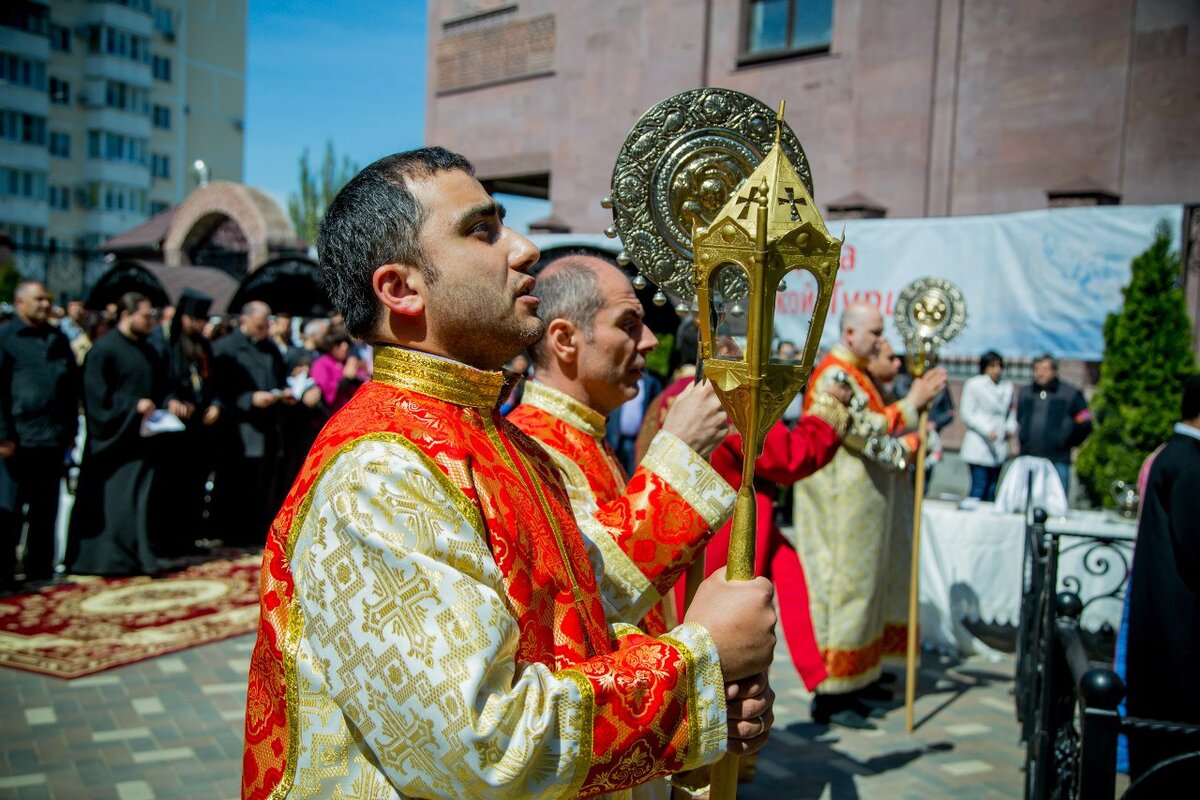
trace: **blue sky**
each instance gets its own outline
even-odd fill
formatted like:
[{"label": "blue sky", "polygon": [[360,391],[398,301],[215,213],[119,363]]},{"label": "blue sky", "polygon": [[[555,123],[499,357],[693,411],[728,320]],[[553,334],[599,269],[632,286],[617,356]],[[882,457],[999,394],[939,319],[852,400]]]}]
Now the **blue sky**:
[{"label": "blue sky", "polygon": [[[265,190],[282,204],[297,189],[298,160],[307,146],[312,164],[321,158],[327,141],[332,141],[338,157],[345,154],[362,167],[383,155],[423,145],[427,9],[424,0],[355,0],[346,3],[323,0],[250,0],[246,89],[246,183]],[[529,220],[547,214],[545,204],[504,197],[513,227],[522,230]]]}]

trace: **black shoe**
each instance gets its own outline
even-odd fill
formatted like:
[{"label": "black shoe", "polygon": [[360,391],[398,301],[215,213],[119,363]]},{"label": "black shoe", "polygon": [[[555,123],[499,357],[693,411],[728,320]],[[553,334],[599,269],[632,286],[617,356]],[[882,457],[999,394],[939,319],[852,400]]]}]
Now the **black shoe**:
[{"label": "black shoe", "polygon": [[886,712],[884,709],[868,705],[854,697],[852,703],[848,706],[849,710],[862,717],[870,719],[882,719],[886,717]]},{"label": "black shoe", "polygon": [[873,683],[852,693],[861,700],[883,702],[891,702],[894,698],[894,693],[890,690],[877,683]]},{"label": "black shoe", "polygon": [[879,728],[863,716],[850,709],[845,709],[831,715],[828,723],[855,730],[876,730]]}]

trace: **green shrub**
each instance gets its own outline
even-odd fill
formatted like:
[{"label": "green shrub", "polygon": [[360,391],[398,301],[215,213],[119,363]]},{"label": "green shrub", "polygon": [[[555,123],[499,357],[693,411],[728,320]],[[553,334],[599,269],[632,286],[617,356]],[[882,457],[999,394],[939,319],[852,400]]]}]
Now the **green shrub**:
[{"label": "green shrub", "polygon": [[1097,390],[1090,403],[1094,418],[1094,430],[1081,447],[1076,465],[1080,481],[1093,504],[1116,505],[1109,490],[1113,481],[1135,482],[1143,460],[1171,435],[1173,425],[1179,418],[1183,382],[1197,371],[1191,344],[1191,325],[1182,288],[1179,255],[1170,249],[1170,231],[1165,221],[1159,225],[1153,245],[1133,261],[1130,284],[1123,290],[1124,306],[1107,317],[1103,330],[1105,349]]}]

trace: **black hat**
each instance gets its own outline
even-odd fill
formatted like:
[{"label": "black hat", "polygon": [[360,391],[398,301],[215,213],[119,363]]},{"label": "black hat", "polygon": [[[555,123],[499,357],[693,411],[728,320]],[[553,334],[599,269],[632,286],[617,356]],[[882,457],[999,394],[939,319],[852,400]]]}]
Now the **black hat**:
[{"label": "black hat", "polygon": [[185,314],[194,319],[203,319],[207,318],[213,299],[209,296],[191,289],[184,289],[176,306],[176,314]]}]

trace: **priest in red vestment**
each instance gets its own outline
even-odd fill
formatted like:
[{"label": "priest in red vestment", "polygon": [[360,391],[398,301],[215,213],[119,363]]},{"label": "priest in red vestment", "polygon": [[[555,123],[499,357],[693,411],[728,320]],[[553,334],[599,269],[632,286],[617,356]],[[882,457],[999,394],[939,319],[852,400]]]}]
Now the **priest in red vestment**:
[{"label": "priest in red vestment", "polygon": [[714,761],[725,749],[744,754],[761,748],[773,718],[765,675],[774,641],[770,582],[706,581],[683,623],[658,639],[607,615],[606,578],[592,564],[559,472],[542,448],[504,420],[497,409],[508,388],[500,366],[543,334],[528,272],[538,257],[532,243],[502,225],[503,211],[484,191],[466,160],[439,147],[381,158],[339,191],[323,222],[318,246],[326,285],[351,334],[376,344],[374,377],[326,424],[269,532],[262,568],[260,626],[249,672],[242,796],[499,797],[615,797],[658,776]]},{"label": "priest in red vestment", "polygon": [[[647,355],[657,345],[657,337],[642,323],[643,309],[626,275],[617,267],[593,255],[573,254],[557,260],[540,271],[534,293],[540,299],[539,314],[548,327],[545,337],[531,348],[535,377],[527,385],[522,402],[507,419],[544,446],[562,470],[585,541],[594,539],[594,557],[608,564],[607,574],[628,576],[635,596],[669,598],[669,589],[710,537],[729,517],[736,494],[708,463],[709,455],[729,430],[726,415],[710,386],[701,384],[683,394],[630,479],[605,439],[606,418],[636,393]],[[657,636],[674,625],[676,610],[656,603],[644,619],[624,617]],[[616,538],[589,535],[603,526],[616,533]]]}]

